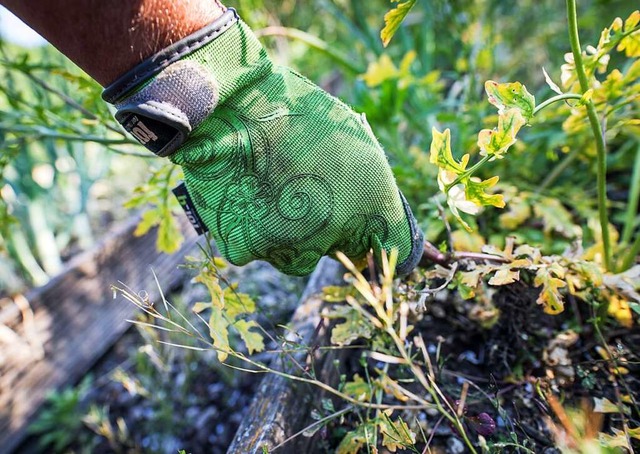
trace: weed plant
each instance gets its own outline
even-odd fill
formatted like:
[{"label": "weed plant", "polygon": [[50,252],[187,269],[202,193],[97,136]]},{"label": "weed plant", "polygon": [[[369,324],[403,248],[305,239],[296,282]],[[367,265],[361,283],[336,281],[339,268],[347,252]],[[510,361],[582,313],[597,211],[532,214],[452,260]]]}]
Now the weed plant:
[{"label": "weed plant", "polygon": [[[293,64],[364,112],[387,151],[402,189],[415,208],[429,241],[424,257],[433,263],[402,282],[394,278],[395,252],[383,261],[378,279],[369,279],[344,256],[338,256],[348,270],[346,287],[325,289],[325,318],[334,321],[331,337],[334,348],[360,347],[359,367],[341,370],[342,380],[334,386],[301,365],[295,373],[284,372],[252,354],[264,351],[288,359],[313,347],[292,342],[285,331],[274,334],[263,329],[255,317],[256,303],[222,276],[223,263],[209,251],[188,261],[197,282],[206,286],[210,298],[187,312],[175,310],[166,299],[153,305],[125,287],[116,289],[149,317],[136,323],[191,340],[170,342],[194,350],[215,351],[219,363],[257,373],[271,373],[312,385],[330,397],[319,402],[302,437],[332,431],[323,447],[343,454],[387,451],[429,452],[443,430],[466,452],[535,452],[553,446],[565,453],[635,451],[640,437],[638,358],[632,348],[640,307],[639,227],[640,171],[639,111],[640,103],[640,14],[624,2],[588,2],[577,12],[575,0],[567,0],[564,12],[554,2],[396,2],[382,20],[387,3],[319,0],[313,3],[239,0],[239,10],[284,63]],[[443,309],[448,328],[457,323],[486,340],[508,326],[513,349],[490,344],[488,363],[495,367],[477,380],[452,369],[457,364],[442,354],[447,342],[428,338],[419,321],[436,316]],[[129,206],[153,205],[138,232],[159,223],[159,247],[169,251],[179,239],[171,220],[173,209],[166,183],[178,177],[172,167],[164,167],[137,190]],[[502,393],[521,393],[531,404],[509,410]],[[510,320],[503,298],[511,292],[521,320]],[[518,416],[520,411],[537,415],[535,428]],[[285,452],[287,443],[270,450]]]}]

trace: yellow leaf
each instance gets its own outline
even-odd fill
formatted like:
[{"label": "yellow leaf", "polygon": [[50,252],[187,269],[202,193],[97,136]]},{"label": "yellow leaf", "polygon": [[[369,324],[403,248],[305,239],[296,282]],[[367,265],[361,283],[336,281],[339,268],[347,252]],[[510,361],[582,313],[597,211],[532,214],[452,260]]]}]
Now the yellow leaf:
[{"label": "yellow leaf", "polygon": [[399,72],[401,76],[406,76],[410,74],[410,67],[413,62],[417,56],[417,52],[414,50],[409,50],[405,55],[400,63]]},{"label": "yellow leaf", "polygon": [[[622,38],[617,48],[618,51],[625,51],[625,55],[628,57],[640,57],[640,29]],[[625,20],[624,27],[624,32],[627,33],[634,29],[640,20],[640,11],[636,10]]]},{"label": "yellow leaf", "polygon": [[469,179],[466,184],[465,193],[468,200],[479,206],[486,206],[491,205],[502,209],[505,205],[504,199],[502,194],[488,194],[486,190],[496,185],[499,180],[499,176],[495,176],[486,180],[480,181],[474,178]]},{"label": "yellow leaf", "polygon": [[136,228],[134,232],[134,236],[138,237],[144,235],[153,227],[159,223],[159,218],[157,210],[153,209],[147,211],[142,214],[141,219]]},{"label": "yellow leaf", "polygon": [[574,224],[571,213],[564,207],[560,201],[554,198],[546,197],[538,200],[532,204],[536,217],[542,218],[545,233],[557,232],[566,238],[574,238],[581,233],[580,228]]},{"label": "yellow leaf", "polygon": [[211,307],[211,303],[202,302],[198,302],[193,305],[192,310],[194,313],[198,314],[202,312]]},{"label": "yellow leaf", "polygon": [[478,136],[477,144],[480,149],[480,155],[485,156],[489,155],[494,156],[499,159],[502,159],[507,151],[516,141],[516,136],[520,129],[526,122],[520,110],[515,108],[509,108],[499,115],[498,125],[497,129],[490,130],[486,129],[481,130]]},{"label": "yellow leaf", "polygon": [[519,271],[510,269],[510,265],[503,267],[499,269],[489,281],[487,284],[497,286],[506,285],[514,282],[520,280]]},{"label": "yellow leaf", "polygon": [[375,383],[383,389],[385,393],[392,395],[401,402],[405,402],[409,400],[409,397],[402,393],[398,387],[397,382],[391,379],[387,374],[381,373],[380,377],[375,380]]},{"label": "yellow leaf", "polygon": [[172,254],[178,251],[183,241],[183,237],[176,219],[169,210],[167,210],[161,213],[157,236],[156,246],[158,250],[167,254]]},{"label": "yellow leaf", "polygon": [[613,436],[602,432],[599,433],[599,441],[602,446],[606,446],[610,448],[622,448],[629,452],[631,451],[627,437],[624,431],[612,428]]},{"label": "yellow leaf", "polygon": [[367,339],[371,338],[373,332],[373,328],[369,322],[356,310],[349,306],[340,306],[326,314],[326,317],[331,319],[336,318],[344,319],[344,321],[335,325],[331,332],[331,343],[340,346],[349,345],[360,338]]},{"label": "yellow leaf", "polygon": [[372,88],[380,85],[387,80],[395,78],[401,74],[393,63],[390,57],[386,54],[382,54],[378,60],[370,63],[368,66],[366,73],[360,76],[365,82],[368,87]]},{"label": "yellow leaf", "polygon": [[249,295],[235,291],[234,287],[226,287],[223,292],[224,296],[225,310],[226,315],[231,319],[235,319],[242,314],[249,314],[255,312],[255,303]]},{"label": "yellow leaf", "polygon": [[358,454],[363,446],[367,446],[375,449],[375,442],[376,428],[374,424],[369,422],[364,423],[354,430],[347,433],[342,440],[335,452],[337,454]]},{"label": "yellow leaf", "polygon": [[612,402],[606,398],[598,398],[593,398],[594,404],[593,412],[598,413],[619,413],[620,411],[617,405]]},{"label": "yellow leaf", "polygon": [[561,279],[565,276],[562,268],[552,266],[539,268],[534,279],[534,286],[538,287],[543,286],[536,303],[543,305],[545,313],[552,314],[557,314],[563,311],[564,307],[563,297],[558,289],[565,287],[566,283]]},{"label": "yellow leaf", "polygon": [[258,332],[250,330],[253,328],[259,328],[259,325],[253,320],[248,321],[242,319],[235,322],[233,325],[240,335],[246,346],[250,354],[263,351],[265,347],[263,335]]},{"label": "yellow leaf", "polygon": [[407,448],[415,444],[416,434],[410,430],[406,423],[399,417],[396,421],[392,421],[386,412],[381,415],[379,424],[382,436],[383,436],[382,445],[387,448],[391,452],[395,452],[398,448],[402,449]]},{"label": "yellow leaf", "polygon": [[194,282],[203,284],[207,287],[211,301],[212,306],[220,309],[224,308],[224,292],[222,288],[219,283],[219,279],[212,273],[208,272],[204,270],[194,278]]},{"label": "yellow leaf", "polygon": [[509,202],[508,207],[508,211],[499,215],[499,222],[501,227],[507,230],[513,230],[515,229],[527,221],[531,216],[531,208],[525,197],[514,197]]},{"label": "yellow leaf", "polygon": [[[594,245],[587,249],[583,254],[582,259],[588,261],[592,261],[600,264],[604,263],[604,244],[602,238],[602,230],[599,222],[594,218],[590,218],[588,222],[589,229],[591,230],[596,241]],[[616,228],[611,224],[608,225],[611,245],[615,247],[617,244],[619,238],[619,234]]]},{"label": "yellow leaf", "polygon": [[455,230],[451,235],[453,249],[457,251],[476,252],[481,252],[482,248],[487,244],[484,239],[478,232],[468,232],[465,230]]},{"label": "yellow leaf", "polygon": [[488,96],[489,102],[498,108],[499,114],[513,108],[518,109],[526,121],[532,118],[535,105],[535,98],[527,91],[526,87],[519,82],[507,83],[498,83],[490,80],[485,83],[485,90]]},{"label": "yellow leaf", "polygon": [[432,130],[432,139],[430,147],[430,162],[437,165],[439,168],[459,174],[465,171],[469,160],[469,155],[466,153],[458,163],[453,156],[450,143],[450,131],[447,127],[441,134],[435,127]]},{"label": "yellow leaf", "polygon": [[380,34],[384,48],[388,45],[391,39],[396,32],[407,15],[418,0],[409,0],[399,4],[393,9],[387,12],[384,17],[385,25]]},{"label": "yellow leaf", "polygon": [[623,299],[617,295],[612,295],[609,300],[608,314],[615,318],[620,324],[626,328],[631,328],[633,325],[633,317],[629,302]]},{"label": "yellow leaf", "polygon": [[480,269],[470,271],[460,272],[461,280],[460,278],[461,283],[465,285],[470,287],[475,288],[479,285],[481,278],[483,275],[483,271]]},{"label": "yellow leaf", "polygon": [[212,312],[209,321],[210,335],[217,350],[218,361],[223,362],[227,359],[230,348],[228,336],[228,323],[223,314],[221,308],[212,306]]},{"label": "yellow leaf", "polygon": [[366,382],[357,374],[355,374],[352,381],[345,383],[343,390],[345,394],[352,397],[357,400],[362,402],[369,401],[372,396],[372,387]]}]

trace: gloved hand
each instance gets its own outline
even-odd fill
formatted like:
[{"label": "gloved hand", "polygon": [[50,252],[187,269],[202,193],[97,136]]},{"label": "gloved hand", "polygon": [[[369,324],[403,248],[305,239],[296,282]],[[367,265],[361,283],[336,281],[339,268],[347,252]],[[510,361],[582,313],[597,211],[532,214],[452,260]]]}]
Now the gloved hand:
[{"label": "gloved hand", "polygon": [[402,275],[411,271],[421,257],[423,238],[409,207],[398,189],[384,153],[364,117],[292,70],[274,65],[247,25],[240,21],[234,10],[230,8],[214,23],[166,49],[132,69],[105,90],[103,98],[117,107],[116,119],[148,149],[183,167],[185,183],[200,219],[212,233],[223,256],[232,263],[242,265],[255,259],[266,260],[287,274],[304,275],[310,273],[322,256],[341,251],[354,260],[362,257],[372,248],[377,255],[381,249],[399,249],[397,272]]}]

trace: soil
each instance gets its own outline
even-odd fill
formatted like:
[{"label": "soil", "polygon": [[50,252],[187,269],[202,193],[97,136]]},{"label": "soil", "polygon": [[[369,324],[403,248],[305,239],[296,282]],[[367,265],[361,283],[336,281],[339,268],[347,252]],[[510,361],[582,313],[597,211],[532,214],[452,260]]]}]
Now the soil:
[{"label": "soil", "polygon": [[[76,410],[78,418],[85,418],[92,408],[105,409],[110,430],[115,434],[111,438],[99,435],[86,424],[75,435],[75,441],[65,452],[85,453],[138,452],[174,454],[181,450],[193,454],[226,452],[263,376],[240,372],[221,365],[212,351],[195,351],[158,344],[158,332],[151,329],[141,329],[133,325],[125,334],[91,370],[88,375],[91,384]],[[256,262],[241,268],[231,267],[225,274],[229,281],[239,284],[239,291],[251,295],[260,307],[259,323],[266,327],[288,322],[306,283],[306,279],[286,276],[279,273],[266,263]],[[184,314],[196,301],[207,301],[206,291],[202,285],[185,282],[183,287],[167,297]],[[51,453],[51,447],[40,447],[38,436],[32,436],[16,452]],[[125,429],[124,436],[118,437],[118,420]],[[186,343],[190,340],[177,338],[171,341]],[[60,430],[69,430],[61,425]]]},{"label": "soil", "polygon": [[[562,427],[543,395],[550,392],[557,397],[574,424],[580,428],[580,413],[572,413],[571,408],[592,408],[596,400],[604,399],[616,403],[640,394],[640,363],[636,346],[640,344],[640,329],[636,326],[630,330],[610,325],[602,329],[606,342],[622,370],[617,374],[614,362],[605,360],[599,352],[603,348],[589,319],[594,316],[585,302],[576,302],[561,315],[546,315],[536,303],[538,291],[523,284],[517,283],[500,289],[491,300],[500,313],[497,323],[484,329],[478,321],[478,302],[465,302],[454,294],[442,295],[427,304],[426,312],[418,316],[412,336],[420,334],[424,339],[428,352],[435,358],[436,382],[446,397],[456,408],[460,403],[462,383],[469,382],[462,420],[473,440],[479,434],[485,437],[489,445],[497,443],[489,452],[522,453],[530,452],[550,454],[561,452],[555,446],[553,432],[547,420],[555,421],[551,427]],[[419,452],[444,453],[468,453],[457,431],[435,411],[405,411],[399,414],[417,434],[424,433],[429,439],[428,447],[423,441],[416,444]],[[613,429],[622,430],[621,415],[614,410],[601,416],[584,409],[581,414],[599,430],[611,434]],[[385,364],[368,360],[365,372],[357,352],[351,364],[351,373],[374,376]],[[346,424],[330,425],[324,433],[341,435],[357,426],[360,420],[353,413]],[[333,452],[341,437],[318,437],[318,452]],[[627,422],[632,429],[640,425],[637,407],[627,417]],[[426,397],[424,389],[408,386],[413,391]],[[632,438],[632,445],[637,453],[640,443]],[[394,379],[410,378],[395,374]],[[489,430],[493,423],[496,430]]]},{"label": "soil", "polygon": [[[463,382],[470,383],[465,400],[463,422],[474,440],[478,432],[503,452],[558,453],[548,421],[557,419],[544,396],[548,392],[558,397],[564,408],[579,407],[583,401],[593,406],[595,399],[606,399],[615,404],[623,396],[640,396],[640,363],[635,346],[640,345],[640,328],[625,329],[611,325],[603,327],[606,344],[624,371],[616,371],[614,363],[603,356],[602,343],[589,320],[595,315],[586,303],[571,300],[571,306],[561,315],[546,315],[536,303],[537,291],[520,283],[499,289],[491,299],[500,316],[493,324],[494,308],[487,316],[476,303],[464,301],[452,293],[441,293],[426,304],[426,310],[414,314],[415,334],[422,334],[429,353],[435,358],[436,381],[449,401],[458,406]],[[175,453],[182,449],[189,453],[225,453],[251,401],[262,375],[245,373],[221,366],[210,352],[195,352],[174,347],[160,349],[143,330],[132,329],[92,371],[94,381],[90,392],[83,400],[85,409],[91,405],[107,409],[112,428],[120,418],[127,429],[127,441],[118,444],[93,435],[90,452],[152,452]],[[240,282],[240,290],[254,295],[264,313],[261,317],[273,324],[287,323],[304,287],[305,280],[281,275],[265,264],[255,264],[244,268],[230,270],[229,281]],[[458,432],[433,411],[405,411],[399,413],[414,431],[428,436],[430,453],[467,453]],[[356,427],[362,415],[354,412],[341,421],[333,421],[315,434],[315,453],[334,452],[344,434]],[[355,373],[365,376],[384,366],[371,360],[362,361],[357,349],[343,365],[348,378]],[[187,306],[203,299],[202,286],[185,285],[173,298],[184,301]],[[611,428],[621,428],[620,415],[615,412],[603,414],[601,430],[612,434]],[[628,417],[631,427],[639,426],[638,414],[633,411]],[[124,371],[129,379],[115,379],[117,371]],[[418,442],[417,449],[426,451],[426,443]],[[83,445],[76,445],[74,452],[83,452]],[[161,364],[151,370],[147,369],[154,361]],[[408,378],[400,374],[390,375],[395,379]],[[285,445],[279,452],[290,452]],[[336,400],[335,409],[343,408]],[[569,412],[575,423],[578,417]],[[586,417],[597,422],[591,413]]]}]

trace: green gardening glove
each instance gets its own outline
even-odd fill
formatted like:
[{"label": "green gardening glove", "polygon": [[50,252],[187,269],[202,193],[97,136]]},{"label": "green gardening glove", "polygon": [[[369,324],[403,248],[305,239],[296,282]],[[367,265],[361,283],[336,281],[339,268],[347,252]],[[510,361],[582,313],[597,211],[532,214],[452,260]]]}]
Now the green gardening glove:
[{"label": "green gardening glove", "polygon": [[240,21],[235,11],[230,8],[215,22],[138,65],[106,89],[102,97],[116,106],[118,121],[144,145],[159,156],[165,156],[182,167],[188,193],[181,197],[184,206],[193,203],[191,215],[211,231],[223,256],[232,263],[242,265],[256,259],[265,260],[287,274],[304,275],[312,271],[321,257],[341,251],[353,259],[359,259],[372,249],[378,258],[381,250],[399,249],[397,272],[402,275],[411,271],[421,257],[423,237],[407,204],[397,187],[383,151],[363,116],[357,114],[347,106],[292,70],[274,65],[247,25]]}]

